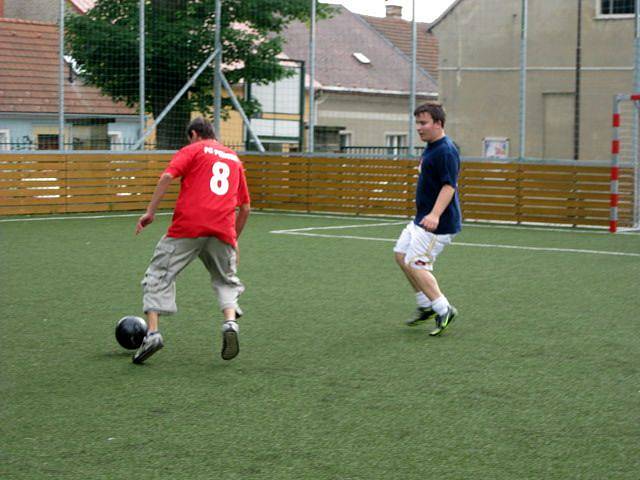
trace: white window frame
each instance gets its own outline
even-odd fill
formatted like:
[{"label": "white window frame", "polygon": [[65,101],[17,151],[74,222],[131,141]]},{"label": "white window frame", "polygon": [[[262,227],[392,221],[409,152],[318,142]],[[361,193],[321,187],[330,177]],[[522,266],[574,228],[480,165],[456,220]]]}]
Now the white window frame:
[{"label": "white window frame", "polygon": [[[635,13],[613,14],[615,13],[604,13],[602,10],[602,6],[603,0],[596,0],[596,18],[601,19],[624,19],[635,18]],[[610,0],[611,2],[616,1],[614,0]]]},{"label": "white window frame", "polygon": [[[408,134],[405,132],[385,132],[385,147],[387,150],[387,154],[395,156],[401,155],[401,148],[408,146]],[[397,140],[401,138],[400,144],[392,144],[391,139]]]},{"label": "white window frame", "polygon": [[10,151],[11,149],[11,139],[10,130],[8,129],[0,129],[0,150],[5,151]]},{"label": "white window frame", "polygon": [[[122,140],[123,136],[121,131],[108,131],[108,134],[110,146],[110,150],[115,151],[121,151],[125,150]],[[113,145],[112,143],[114,140],[117,145]]]},{"label": "white window frame", "polygon": [[339,130],[340,142],[340,146],[342,146],[342,139],[343,137],[347,139],[348,139],[345,145],[343,146],[348,147],[354,146],[353,145],[353,132],[349,130],[341,130],[340,132]]},{"label": "white window frame", "polygon": [[[408,140],[408,136],[406,132],[385,132],[385,147],[393,148],[402,147],[406,147]],[[399,139],[400,137],[402,140],[400,145],[395,144],[391,144],[391,139]]]}]

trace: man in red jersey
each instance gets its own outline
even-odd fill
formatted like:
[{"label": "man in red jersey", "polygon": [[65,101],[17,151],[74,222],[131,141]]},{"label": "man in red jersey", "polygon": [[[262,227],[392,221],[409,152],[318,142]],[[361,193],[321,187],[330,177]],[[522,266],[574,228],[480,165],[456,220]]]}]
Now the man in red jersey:
[{"label": "man in red jersey", "polygon": [[148,332],[142,344],[133,357],[133,363],[140,364],[164,346],[162,337],[158,330],[160,315],[169,315],[177,312],[175,282],[178,274],[198,256],[210,273],[212,285],[224,317],[222,330],[223,342],[221,357],[228,361],[237,356],[239,349],[237,320],[242,314],[236,301],[245,288],[236,275],[238,256],[237,240],[245,225],[250,211],[250,200],[243,166],[236,153],[215,140],[215,133],[211,123],[200,117],[193,120],[186,129],[190,144],[177,152],[161,176],[146,211],[139,219],[136,226],[136,235],[154,221],[155,211],[174,178],[181,178],[181,185],[171,224],[166,235],[160,239],[142,281],[143,289],[143,308],[147,318]]}]

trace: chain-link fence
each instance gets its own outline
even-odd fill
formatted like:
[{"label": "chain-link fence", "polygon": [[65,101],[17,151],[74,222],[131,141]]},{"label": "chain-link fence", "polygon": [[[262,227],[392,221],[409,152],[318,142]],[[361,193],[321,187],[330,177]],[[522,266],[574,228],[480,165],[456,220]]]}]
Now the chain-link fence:
[{"label": "chain-link fence", "polygon": [[[371,17],[310,0],[250,1],[228,0],[4,0],[4,15],[0,27],[3,46],[0,78],[0,149],[11,151],[54,150],[175,150],[185,144],[184,128],[192,116],[204,115],[215,121],[221,141],[239,150],[254,150],[400,156],[417,153],[423,146],[413,133],[411,106],[434,100],[441,101],[448,112],[446,129],[466,158],[609,161],[610,117],[613,95],[639,90],[636,0],[492,0],[456,1],[432,24],[401,20],[399,8],[387,2],[387,18]],[[26,12],[26,4],[34,5],[34,12]],[[636,153],[628,161],[638,163]]]}]

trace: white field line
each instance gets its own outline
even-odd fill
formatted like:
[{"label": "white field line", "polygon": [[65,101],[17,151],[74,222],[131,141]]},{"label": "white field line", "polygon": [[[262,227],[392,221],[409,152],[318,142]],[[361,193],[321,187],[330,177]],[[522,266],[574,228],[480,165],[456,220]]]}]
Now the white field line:
[{"label": "white field line", "polygon": [[[586,228],[574,229],[571,227],[562,227],[522,225],[507,225],[496,223],[481,224],[475,222],[463,223],[465,228],[490,228],[501,229],[524,230],[570,233],[588,234],[611,235],[608,229],[596,229],[595,227],[591,229]],[[628,229],[618,229],[615,235],[636,235],[640,233],[640,230]]]},{"label": "white field line", "polygon": [[[450,245],[455,246],[486,248],[494,248],[534,251],[573,253],[581,253],[585,254],[636,257],[640,258],[640,253],[635,253],[581,249],[556,248],[548,247],[538,247],[510,245],[488,244],[460,242],[454,242]],[[325,238],[346,239],[372,241],[391,242],[397,242],[393,239],[345,235],[336,235],[309,233],[300,231],[300,228],[295,230],[288,230],[272,231],[269,233]]]},{"label": "white field line", "polygon": [[370,224],[347,225],[337,226],[314,227],[310,227],[295,229],[278,230],[270,231],[270,233],[279,234],[286,234],[294,232],[299,232],[317,230],[332,230],[336,229],[359,228],[379,226],[400,225],[404,225],[408,223],[406,220],[401,222],[390,222]]},{"label": "white field line", "polygon": [[[540,227],[497,224],[481,224],[472,222],[470,223],[464,223],[465,228],[483,228],[506,229],[547,231],[570,233],[604,234],[609,236],[610,232],[604,230],[588,229],[574,230],[570,228],[557,228],[541,226]],[[0,219],[0,223],[73,220],[86,219],[105,219],[123,217],[139,217],[143,212],[138,213],[98,215],[57,216],[29,218],[10,218]],[[374,217],[357,217],[329,215],[321,215],[281,212],[272,212],[252,211],[251,215],[289,216],[293,217],[314,218],[334,219],[356,221],[370,221],[377,219]],[[618,231],[615,235],[640,235],[638,230],[627,229]],[[388,225],[408,223],[411,220],[407,218],[401,222],[394,220],[386,220],[378,219]],[[172,212],[162,212],[155,215],[160,216],[172,215]],[[337,227],[321,227],[324,228],[339,228]]]}]

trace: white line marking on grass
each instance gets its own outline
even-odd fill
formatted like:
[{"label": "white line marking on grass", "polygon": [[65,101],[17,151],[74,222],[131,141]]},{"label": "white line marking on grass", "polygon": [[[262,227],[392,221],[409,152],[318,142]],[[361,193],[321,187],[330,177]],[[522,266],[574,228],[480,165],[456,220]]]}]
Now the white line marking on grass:
[{"label": "white line marking on grass", "polygon": [[543,247],[519,246],[513,245],[481,244],[461,242],[455,242],[450,245],[469,246],[469,247],[492,248],[515,249],[523,250],[556,252],[577,253],[583,253],[601,255],[625,256],[634,257],[640,257],[640,253],[592,250],[588,249],[571,249],[565,248]]},{"label": "white line marking on grass", "polygon": [[407,223],[405,220],[401,222],[390,222],[370,224],[347,225],[337,226],[314,227],[310,227],[295,229],[278,230],[270,231],[270,233],[278,234],[283,233],[298,232],[316,230],[345,229],[350,228],[359,228],[379,226],[398,225],[403,225]]},{"label": "white line marking on grass", "polygon": [[[356,221],[370,221],[377,220],[385,223],[381,225],[395,225],[407,223],[411,220],[408,218],[399,222],[393,219],[385,220],[380,218],[372,217],[345,216],[280,212],[251,211],[251,215],[265,215],[298,217],[309,218],[332,219]],[[484,224],[473,222],[464,222],[465,229],[466,227],[524,230],[531,230],[561,232],[566,233],[607,234],[611,233],[605,230],[587,229],[576,230],[569,227],[564,228],[560,227],[555,228],[542,226],[538,227],[534,226],[494,224]],[[142,211],[137,213],[94,215],[82,215],[56,216],[29,218],[10,218],[0,219],[0,223],[46,221],[69,220],[92,219],[101,219],[135,217],[142,215]],[[621,229],[615,235],[640,235],[640,231],[631,229]],[[155,215],[162,216],[172,215],[173,212],[162,212]],[[338,227],[321,227],[324,228],[340,228]],[[278,231],[272,233],[285,233]]]},{"label": "white line marking on grass", "polygon": [[[463,224],[465,228],[491,228],[500,229],[527,230],[551,232],[590,234],[600,234],[609,235],[612,233],[607,230],[594,228],[592,229],[575,229],[572,227],[561,227],[529,226],[494,224],[483,224],[472,222]],[[640,231],[631,229],[623,230],[619,229],[616,235],[636,235],[640,233]]]},{"label": "white line marking on grass", "polygon": [[[282,212],[272,212],[256,211],[252,211],[251,215],[257,214],[258,215],[292,216],[293,217],[318,218],[331,219],[335,219],[355,221],[372,221],[376,220],[384,222],[387,224],[394,224],[398,221],[393,219],[386,220],[381,218],[373,217],[344,216],[331,215],[311,214],[296,213]],[[404,223],[408,223],[409,219],[407,219],[402,222]]]},{"label": "white line marking on grass", "polygon": [[[603,251],[584,249],[552,248],[554,247],[540,247],[509,245],[468,243],[466,242],[453,242],[451,246],[458,246],[484,248],[493,248],[512,249],[532,251],[560,252],[567,253],[581,253],[599,255],[625,256],[632,257],[640,257],[640,253],[619,252],[611,251]],[[396,242],[396,239],[342,235],[335,235],[306,233],[298,231],[273,231],[269,233],[325,238],[344,239],[362,240],[369,241]]]}]

